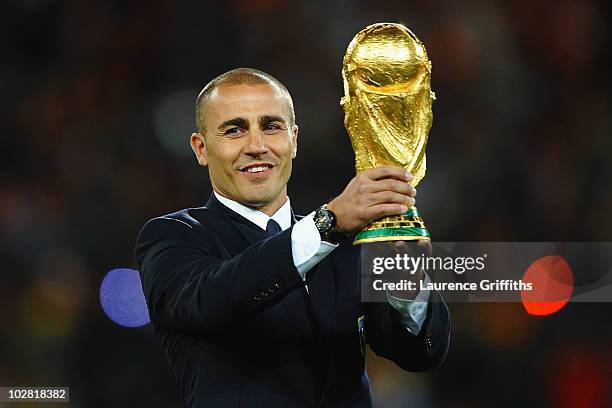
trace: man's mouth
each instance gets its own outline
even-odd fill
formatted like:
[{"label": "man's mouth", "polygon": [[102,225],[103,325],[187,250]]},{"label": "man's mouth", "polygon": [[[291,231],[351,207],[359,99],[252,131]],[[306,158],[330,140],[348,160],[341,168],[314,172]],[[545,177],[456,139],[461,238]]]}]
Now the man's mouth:
[{"label": "man's mouth", "polygon": [[254,164],[247,166],[243,167],[240,171],[248,173],[261,173],[266,171],[274,167],[272,164],[266,163],[256,163],[258,164]]}]

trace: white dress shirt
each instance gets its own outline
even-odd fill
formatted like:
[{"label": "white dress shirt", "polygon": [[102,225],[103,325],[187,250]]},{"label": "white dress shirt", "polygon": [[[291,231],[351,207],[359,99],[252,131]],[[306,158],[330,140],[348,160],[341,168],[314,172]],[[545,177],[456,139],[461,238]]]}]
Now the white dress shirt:
[{"label": "white dress shirt", "polygon": [[[307,272],[338,246],[322,240],[314,222],[314,211],[303,218],[294,225],[291,235],[291,242],[293,261],[296,268],[301,277],[305,281]],[[290,201],[288,197],[286,201],[280,209],[270,217],[261,211],[250,208],[230,199],[222,196],[215,191],[215,196],[222,204],[255,224],[265,231],[269,220],[272,219],[277,222],[283,231],[289,228],[292,224]],[[389,303],[404,317],[403,322],[410,333],[418,335],[426,316],[429,295],[429,291],[420,291],[414,301],[389,297]],[[424,281],[429,281],[427,274]]]}]

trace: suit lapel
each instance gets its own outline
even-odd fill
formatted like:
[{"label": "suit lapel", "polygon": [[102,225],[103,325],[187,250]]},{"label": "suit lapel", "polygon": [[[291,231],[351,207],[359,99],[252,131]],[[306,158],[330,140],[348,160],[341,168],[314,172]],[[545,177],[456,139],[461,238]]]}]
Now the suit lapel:
[{"label": "suit lapel", "polygon": [[214,211],[219,212],[225,215],[235,222],[262,236],[265,236],[266,232],[263,230],[256,224],[239,214],[229,208],[223,204],[217,199],[213,193],[210,197],[205,207]]},{"label": "suit lapel", "polygon": [[309,298],[313,317],[318,327],[319,334],[326,337],[331,337],[335,330],[336,325],[335,290],[335,275],[329,257],[327,257],[314,267],[307,273],[307,283],[309,290]]},{"label": "suit lapel", "polygon": [[289,320],[296,330],[307,348],[311,347],[313,340],[313,333],[309,315],[307,301],[308,303],[307,295],[304,288],[302,287],[288,293],[281,302],[285,310]]},{"label": "suit lapel", "polygon": [[315,355],[315,359],[318,371],[322,380],[321,389],[322,403],[328,391],[335,372],[335,361],[332,346],[334,343],[336,320],[335,295],[335,279],[331,262],[328,256],[309,271],[307,275],[307,282],[310,293],[309,298],[310,308],[313,325],[313,330],[315,338],[314,343],[317,349]]},{"label": "suit lapel", "polygon": [[[306,347],[310,348],[313,340],[313,332],[311,322],[311,318],[309,310],[309,302],[308,295],[305,288],[301,287],[298,289],[293,291],[286,296],[282,302],[289,319],[292,323],[304,341]],[[292,209],[291,210],[291,224],[293,225],[298,221]]]}]

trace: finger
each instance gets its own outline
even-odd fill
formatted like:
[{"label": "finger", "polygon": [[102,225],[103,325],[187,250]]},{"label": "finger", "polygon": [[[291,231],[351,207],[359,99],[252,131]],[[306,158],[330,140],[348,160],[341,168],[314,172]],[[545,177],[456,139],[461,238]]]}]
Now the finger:
[{"label": "finger", "polygon": [[408,247],[405,241],[395,241],[394,240],[393,245],[395,249],[398,253],[406,253],[408,249]]},{"label": "finger", "polygon": [[371,205],[376,205],[388,203],[392,203],[403,204],[409,207],[413,206],[415,202],[414,198],[408,195],[398,193],[391,191],[382,191],[375,193],[367,195],[367,200]]},{"label": "finger", "polygon": [[383,204],[380,204],[369,207],[366,211],[369,220],[371,221],[387,216],[395,215],[399,215],[405,213],[408,209],[407,205],[401,204],[394,204],[387,203]]},{"label": "finger", "polygon": [[403,240],[397,240],[399,241],[394,241],[394,246],[399,249],[404,249],[404,250],[408,249],[409,246],[407,242]]},{"label": "finger", "polygon": [[403,181],[410,181],[413,177],[411,173],[404,169],[399,167],[387,166],[382,166],[376,168],[365,170],[364,173],[369,178],[373,180],[378,180],[388,178],[392,178]]},{"label": "finger", "polygon": [[424,239],[418,241],[417,246],[425,255],[430,256],[432,255],[433,251],[432,245],[430,240],[426,240]]},{"label": "finger", "polygon": [[433,251],[432,248],[431,241],[426,239],[420,239],[417,241],[404,241],[402,240],[393,242],[393,245],[397,251],[400,251],[406,253],[415,253],[418,255],[423,254],[427,256],[431,256]]},{"label": "finger", "polygon": [[368,187],[373,192],[386,191],[391,191],[402,194],[409,195],[412,197],[416,197],[416,189],[412,187],[412,185],[406,182],[388,178],[388,179],[379,180],[371,182]]}]

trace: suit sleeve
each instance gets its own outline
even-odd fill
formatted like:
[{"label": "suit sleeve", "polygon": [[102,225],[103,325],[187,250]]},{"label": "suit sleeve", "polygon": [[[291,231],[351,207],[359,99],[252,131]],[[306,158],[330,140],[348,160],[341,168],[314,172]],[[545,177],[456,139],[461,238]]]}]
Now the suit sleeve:
[{"label": "suit sleeve", "polygon": [[389,359],[405,370],[412,371],[422,371],[434,369],[444,361],[450,344],[450,315],[446,305],[437,291],[432,291],[430,295],[426,318],[418,335],[411,334],[402,323],[402,317],[398,311],[387,303],[365,303],[366,317],[366,340],[370,345],[371,349],[379,356]]},{"label": "suit sleeve", "polygon": [[226,330],[231,327],[236,327],[241,319],[247,319],[254,313],[278,303],[289,291],[305,285],[294,265],[291,250],[291,227],[273,237],[255,243],[231,259],[221,259],[212,246],[207,247],[207,242],[199,238],[190,225],[180,220],[162,217],[151,220],[142,229],[137,240],[135,254],[151,319],[158,330],[170,329],[177,331],[207,333]]}]

